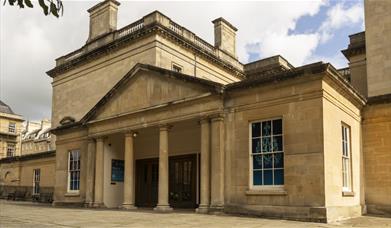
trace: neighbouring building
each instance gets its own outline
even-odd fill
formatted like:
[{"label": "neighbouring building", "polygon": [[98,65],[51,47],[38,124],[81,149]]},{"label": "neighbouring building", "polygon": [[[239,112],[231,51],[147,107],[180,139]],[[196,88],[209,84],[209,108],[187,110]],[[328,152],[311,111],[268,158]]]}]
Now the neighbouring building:
[{"label": "neighbouring building", "polygon": [[24,125],[22,116],[15,115],[9,107],[1,102],[1,111],[0,115],[1,127],[1,143],[14,144],[12,152],[7,146],[6,156],[0,159],[0,198],[19,199],[30,199],[48,202],[52,201],[53,192],[55,181],[55,145],[50,132],[51,121],[46,119],[38,122],[27,121]]},{"label": "neighbouring building", "polygon": [[364,182],[365,202],[369,213],[386,214],[391,215],[391,104],[391,13],[391,3],[388,1],[365,0],[365,19],[366,31],[356,34],[350,35],[350,43],[347,49],[342,51],[349,61],[350,75],[351,84],[362,94],[367,97],[367,104],[362,110],[362,140],[364,172]]},{"label": "neighbouring building", "polygon": [[53,139],[52,141],[52,136],[50,132],[51,126],[51,120],[45,119],[39,122],[27,121],[24,127],[24,131],[22,133],[22,155],[27,154],[37,153],[55,150],[55,144]]},{"label": "neighbouring building", "polygon": [[23,117],[14,113],[10,107],[6,104],[0,100],[0,159],[13,156],[20,155],[21,151],[21,139],[20,135],[23,121]]}]

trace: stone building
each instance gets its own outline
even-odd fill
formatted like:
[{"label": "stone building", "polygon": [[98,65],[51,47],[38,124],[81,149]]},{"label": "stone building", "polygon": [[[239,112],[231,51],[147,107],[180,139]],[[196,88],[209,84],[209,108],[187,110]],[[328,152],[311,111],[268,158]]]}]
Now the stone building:
[{"label": "stone building", "polygon": [[349,61],[350,75],[351,84],[362,94],[367,98],[367,104],[362,110],[362,140],[364,169],[365,197],[365,202],[369,213],[387,214],[391,215],[391,119],[391,30],[391,5],[389,1],[382,1],[367,0],[365,3],[365,19],[366,31],[361,33],[350,35],[350,43],[347,49],[342,51]]},{"label": "stone building", "polygon": [[[390,168],[391,108],[391,89],[388,71],[390,55],[390,2],[366,0],[366,32],[350,36],[351,43],[343,52],[349,61],[349,68],[337,70],[331,65],[321,62],[295,67],[280,55],[245,64],[239,63],[236,53],[236,28],[222,17],[213,21],[215,38],[214,46],[156,10],[124,28],[117,29],[117,12],[119,4],[116,0],[106,0],[89,9],[90,16],[89,35],[85,46],[56,60],[56,66],[46,73],[53,78],[52,132],[56,137],[56,151],[45,157],[48,167],[46,173],[53,173],[46,184],[54,187],[54,205],[76,205],[94,207],[134,209],[147,206],[161,212],[179,208],[193,208],[200,213],[227,212],[326,222],[360,215],[365,212],[387,214],[391,208],[390,191],[391,172]],[[0,162],[2,172],[17,161],[5,163],[3,158]],[[19,180],[32,182],[21,175]]]},{"label": "stone building", "polygon": [[21,151],[22,155],[27,154],[37,153],[55,150],[55,145],[54,141],[50,132],[51,126],[51,120],[44,119],[39,122],[27,121],[24,127],[22,134],[22,149]]},{"label": "stone building", "polygon": [[1,101],[0,102],[0,159],[2,158],[20,155],[21,151],[21,139],[20,134],[22,127],[23,120],[22,116],[15,114],[10,107]]},{"label": "stone building", "polygon": [[329,221],[360,215],[365,208],[363,156],[361,147],[362,135],[362,111],[366,104],[365,96],[331,65],[320,62],[298,67],[294,67],[280,55],[246,64],[239,63],[236,53],[236,28],[221,17],[214,21],[215,44],[211,45],[158,11],[152,13],[121,29],[116,28],[118,1],[108,0],[90,8],[90,33],[86,44],[81,48],[56,60],[56,67],[47,72],[53,79],[53,132],[56,136],[56,180],[54,205],[73,204],[100,207],[133,209],[137,207],[151,207],[158,211],[169,211],[173,208],[194,208],[199,212],[220,212],[252,214],[318,221]]},{"label": "stone building", "polygon": [[[0,142],[3,143],[3,140],[14,145],[12,153],[8,148],[6,157],[0,158],[0,198],[25,199],[31,199],[49,202],[51,201],[55,182],[55,145],[50,132],[51,121],[46,119],[39,122],[28,121],[24,124],[21,116],[10,114],[12,111],[8,106],[2,105],[2,111],[8,111],[7,115],[3,113],[0,114],[2,129],[1,135],[2,137]],[[2,134],[11,135],[12,137],[4,138]],[[3,133],[4,129],[12,132],[7,132]],[[12,129],[14,127],[17,129]]]}]

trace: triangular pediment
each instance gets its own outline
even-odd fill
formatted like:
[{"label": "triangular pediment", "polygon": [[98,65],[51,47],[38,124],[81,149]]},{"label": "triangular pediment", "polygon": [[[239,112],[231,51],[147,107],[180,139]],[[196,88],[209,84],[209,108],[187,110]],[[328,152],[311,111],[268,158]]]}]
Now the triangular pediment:
[{"label": "triangular pediment", "polygon": [[194,98],[210,93],[219,93],[223,85],[207,80],[201,79],[160,68],[148,65],[144,65],[138,64],[113,87],[87,114],[82,120],[85,123],[92,120],[96,120],[109,119],[114,117],[148,109],[153,107],[157,108],[163,105],[172,104],[176,102]]}]

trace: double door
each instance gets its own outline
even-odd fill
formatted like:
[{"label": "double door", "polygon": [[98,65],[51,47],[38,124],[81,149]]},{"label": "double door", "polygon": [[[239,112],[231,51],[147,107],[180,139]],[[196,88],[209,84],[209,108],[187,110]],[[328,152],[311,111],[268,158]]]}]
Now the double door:
[{"label": "double door", "polygon": [[[187,155],[183,156],[169,157],[169,202],[172,207],[177,208],[195,208],[196,206],[196,155]],[[136,205],[139,207],[155,207],[158,200],[158,182],[159,170],[158,159],[145,159],[136,161]]]}]

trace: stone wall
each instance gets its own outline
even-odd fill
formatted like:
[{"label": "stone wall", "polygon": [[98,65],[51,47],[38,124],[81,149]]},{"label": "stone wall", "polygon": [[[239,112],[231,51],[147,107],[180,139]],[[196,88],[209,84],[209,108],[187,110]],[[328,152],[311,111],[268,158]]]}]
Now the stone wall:
[{"label": "stone wall", "polygon": [[368,86],[368,97],[375,96],[391,93],[391,41],[391,14],[389,13],[391,10],[391,3],[387,0],[365,0],[365,16],[366,38],[366,52],[367,64]]},{"label": "stone wall", "polygon": [[365,163],[365,199],[367,206],[368,213],[385,214],[391,215],[391,144],[391,103],[386,103],[382,104],[371,104],[364,109],[363,114],[363,124],[362,128],[363,134],[363,147]]}]

